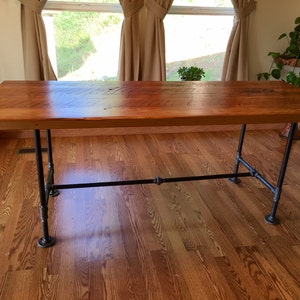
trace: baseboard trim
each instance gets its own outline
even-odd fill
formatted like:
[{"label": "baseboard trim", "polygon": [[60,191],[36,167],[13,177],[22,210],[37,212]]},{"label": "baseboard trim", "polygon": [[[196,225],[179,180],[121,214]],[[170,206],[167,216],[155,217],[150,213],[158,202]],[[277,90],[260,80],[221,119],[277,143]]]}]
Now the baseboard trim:
[{"label": "baseboard trim", "polygon": [[[235,131],[240,129],[240,125],[211,125],[209,126],[178,126],[150,127],[139,127],[135,128],[131,127],[121,128],[108,128],[100,129],[102,128],[82,129],[55,129],[51,130],[52,136],[56,137],[89,136],[114,135],[150,134],[175,133],[198,132],[204,132],[227,131]],[[0,131],[0,138],[29,138],[33,137],[33,132],[30,130],[19,131],[13,130],[6,130],[4,131]],[[270,130],[272,129],[281,131],[284,128],[285,124],[249,124],[247,127],[248,130]],[[42,136],[44,136],[43,131],[42,132]]]}]

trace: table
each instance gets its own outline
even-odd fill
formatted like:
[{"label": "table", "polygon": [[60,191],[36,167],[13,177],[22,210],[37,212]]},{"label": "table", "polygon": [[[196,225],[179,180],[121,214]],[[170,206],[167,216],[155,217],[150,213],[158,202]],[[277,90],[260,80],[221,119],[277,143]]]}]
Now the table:
[{"label": "table", "polygon": [[[49,234],[48,221],[48,204],[49,196],[55,196],[60,189],[110,186],[136,184],[161,184],[167,182],[228,178],[235,183],[239,183],[241,177],[251,176],[256,178],[273,192],[273,201],[270,214],[265,216],[265,221],[270,224],[278,224],[279,220],[276,215],[297,122],[300,122],[300,100],[298,88],[280,81],[191,82],[72,82],[50,81],[5,81],[0,86],[0,130],[22,130],[29,129],[34,130],[35,149],[40,199],[40,211],[42,227],[42,236],[38,241],[39,247],[49,247],[55,244],[55,238]],[[51,129],[136,127],[161,126],[226,125],[227,124],[241,124],[241,129],[239,141],[232,173],[200,176],[191,176],[171,178],[138,179],[122,181],[67,184],[55,184],[51,137]],[[291,129],[287,141],[276,186],[270,183],[242,157],[242,150],[246,129],[246,124],[263,124],[266,123],[291,123]],[[48,159],[48,176],[44,177],[40,130],[46,130]],[[244,166],[249,172],[239,172],[240,165]]]}]

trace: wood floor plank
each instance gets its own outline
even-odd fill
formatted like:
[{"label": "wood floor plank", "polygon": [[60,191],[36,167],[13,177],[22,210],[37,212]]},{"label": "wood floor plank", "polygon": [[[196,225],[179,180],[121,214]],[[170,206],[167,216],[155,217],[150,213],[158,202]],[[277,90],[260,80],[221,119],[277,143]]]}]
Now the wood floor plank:
[{"label": "wood floor plank", "polygon": [[[270,211],[273,196],[269,190],[254,178],[242,178],[242,182],[236,186],[226,179],[189,182],[165,183],[161,185],[141,185],[61,190],[59,196],[49,199],[49,232],[58,240],[53,248],[39,249],[36,243],[41,234],[35,153],[18,154],[18,149],[34,145],[31,138],[21,139],[9,138],[0,140],[0,299],[50,299],[159,300],[180,299],[185,300],[238,299],[299,299],[300,291],[300,171],[300,141],[295,141],[290,158],[278,211],[281,222],[278,226],[267,225],[262,218]],[[238,131],[205,132],[134,135],[120,135],[53,137],[53,152],[55,163],[55,183],[73,183],[161,177],[199,175],[232,172],[238,137]],[[269,129],[264,131],[252,130],[246,133],[243,156],[272,181],[276,182],[285,143],[279,138],[276,130]]]}]

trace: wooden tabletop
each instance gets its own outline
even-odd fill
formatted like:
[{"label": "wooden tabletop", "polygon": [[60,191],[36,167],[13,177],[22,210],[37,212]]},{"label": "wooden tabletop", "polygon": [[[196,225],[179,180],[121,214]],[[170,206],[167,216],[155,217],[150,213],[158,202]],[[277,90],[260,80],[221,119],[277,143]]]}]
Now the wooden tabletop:
[{"label": "wooden tabletop", "polygon": [[300,122],[300,89],[285,83],[277,81],[193,82],[88,82],[38,81],[5,81],[0,86],[0,130],[19,129],[39,129],[86,128],[131,127],[156,126],[178,126],[201,125],[250,124]]}]

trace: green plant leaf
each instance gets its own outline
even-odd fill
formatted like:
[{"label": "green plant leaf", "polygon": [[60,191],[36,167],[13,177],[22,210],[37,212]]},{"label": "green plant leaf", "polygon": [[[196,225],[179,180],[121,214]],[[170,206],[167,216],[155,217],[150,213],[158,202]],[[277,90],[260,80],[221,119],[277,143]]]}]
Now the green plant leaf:
[{"label": "green plant leaf", "polygon": [[267,55],[273,58],[268,74],[267,72],[257,74],[258,80],[264,79],[269,80],[271,77],[277,80],[282,80],[286,81],[286,82],[296,86],[300,86],[300,74],[295,74],[295,69],[287,74],[287,76],[283,79],[282,74],[283,67],[288,59],[293,58],[300,59],[300,16],[295,19],[296,26],[291,32],[287,33],[282,33],[278,38],[278,40],[285,38],[288,44],[286,49],[282,53],[276,52],[269,52]]},{"label": "green plant leaf", "polygon": [[300,32],[300,24],[298,25],[294,28],[294,31],[298,33]]},{"label": "green plant leaf", "polygon": [[295,73],[293,72],[288,72],[286,76],[286,82],[290,84],[295,85],[295,81],[297,80],[297,77]]},{"label": "green plant leaf", "polygon": [[259,81],[263,79],[268,80],[270,79],[270,73],[265,72],[257,74],[257,77]]},{"label": "green plant leaf", "polygon": [[258,73],[257,75],[257,79],[260,81],[263,77],[263,73]]},{"label": "green plant leaf", "polygon": [[275,63],[277,69],[282,70],[283,68],[283,63],[280,61],[279,61]]},{"label": "green plant leaf", "polygon": [[295,79],[294,84],[295,86],[300,87],[300,76],[299,76]]},{"label": "green plant leaf", "polygon": [[178,75],[180,76],[181,80],[186,81],[199,81],[203,78],[201,77],[205,77],[205,71],[201,68],[195,66],[187,67],[183,66],[185,67],[180,67],[177,71]]},{"label": "green plant leaf", "polygon": [[271,56],[273,59],[279,57],[280,55],[280,53],[278,52],[270,52],[269,51],[268,56]]},{"label": "green plant leaf", "polygon": [[271,72],[272,77],[274,77],[274,78],[279,80],[281,77],[281,70],[279,69],[273,69]]},{"label": "green plant leaf", "polygon": [[288,36],[287,35],[286,33],[282,33],[278,38],[279,41],[281,39]]}]

